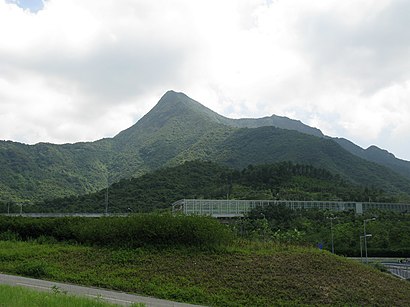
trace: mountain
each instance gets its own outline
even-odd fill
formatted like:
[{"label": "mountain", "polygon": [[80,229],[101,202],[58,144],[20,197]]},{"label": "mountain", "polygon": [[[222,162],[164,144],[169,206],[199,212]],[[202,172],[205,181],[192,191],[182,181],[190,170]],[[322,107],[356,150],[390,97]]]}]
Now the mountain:
[{"label": "mountain", "polygon": [[335,141],[346,150],[355,155],[359,157],[368,161],[374,162],[389,168],[405,177],[410,178],[410,161],[407,161],[396,158],[394,155],[386,150],[381,149],[376,146],[371,146],[366,149],[360,147],[350,141],[343,138],[334,138]]},{"label": "mountain", "polygon": [[107,166],[112,155],[110,149],[110,142],[104,140],[91,143],[82,143],[58,145],[43,143],[29,145],[8,141],[0,141],[0,201],[11,201],[36,200],[78,194],[88,193],[102,188],[107,185]]},{"label": "mountain", "polygon": [[214,112],[182,93],[169,91],[160,100],[155,107],[151,110],[134,125],[114,137],[92,142],[58,145],[41,143],[34,145],[28,145],[7,141],[0,141],[0,201],[29,201],[88,193],[99,190],[112,183],[124,178],[136,177],[162,167],[182,164],[186,161],[199,160],[213,161],[239,169],[251,164],[270,163],[285,161],[308,164],[329,170],[356,184],[372,186],[392,192],[410,194],[410,180],[406,174],[397,170],[397,164],[402,161],[390,156],[387,160],[385,152],[375,154],[376,150],[368,150],[366,155],[360,156],[360,149],[350,145],[347,151],[344,143],[324,136],[318,129],[312,128],[298,121],[276,116],[267,117],[260,119],[229,119]]},{"label": "mountain", "polygon": [[237,119],[232,119],[222,116],[206,107],[182,93],[177,93],[173,91],[168,91],[160,100],[157,105],[138,122],[131,127],[118,134],[114,139],[121,140],[121,144],[135,144],[135,141],[141,140],[149,134],[165,127],[169,127],[169,119],[174,125],[178,120],[182,120],[181,124],[185,124],[189,125],[199,121],[205,128],[220,124],[231,127],[240,128],[257,128],[265,126],[272,126],[283,129],[293,130],[320,137],[325,137],[319,129],[310,127],[299,121],[274,115],[267,117],[256,119],[249,118]]}]

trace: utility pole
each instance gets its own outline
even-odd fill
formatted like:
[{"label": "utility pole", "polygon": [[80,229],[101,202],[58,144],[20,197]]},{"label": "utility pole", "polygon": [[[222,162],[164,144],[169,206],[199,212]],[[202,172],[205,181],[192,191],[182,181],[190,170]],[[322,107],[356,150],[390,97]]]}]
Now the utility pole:
[{"label": "utility pole", "polygon": [[107,166],[106,169],[106,182],[105,199],[105,214],[107,217],[108,213],[109,197],[109,171]]},{"label": "utility pole", "polygon": [[331,246],[332,254],[334,254],[334,237],[333,224],[333,220],[337,218],[338,217],[334,217],[332,216],[327,218],[330,219],[331,227]]},{"label": "utility pole", "polygon": [[363,263],[362,248],[362,237],[364,236],[360,236],[359,238],[360,246],[360,254],[361,262]]}]

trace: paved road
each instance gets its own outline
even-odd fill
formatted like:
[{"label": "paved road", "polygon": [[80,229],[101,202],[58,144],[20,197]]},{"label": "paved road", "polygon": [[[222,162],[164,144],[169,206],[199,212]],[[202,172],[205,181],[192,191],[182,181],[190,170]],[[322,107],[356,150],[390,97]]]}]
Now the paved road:
[{"label": "paved road", "polygon": [[191,307],[199,305],[194,305],[175,302],[153,298],[134,295],[121,292],[107,290],[103,289],[86,287],[63,283],[53,282],[41,280],[10,275],[0,274],[0,284],[6,284],[16,286],[21,286],[26,287],[40,291],[45,291],[52,292],[53,288],[63,292],[74,295],[85,296],[96,298],[100,298],[110,303],[128,306],[134,303],[143,303],[148,307]]}]

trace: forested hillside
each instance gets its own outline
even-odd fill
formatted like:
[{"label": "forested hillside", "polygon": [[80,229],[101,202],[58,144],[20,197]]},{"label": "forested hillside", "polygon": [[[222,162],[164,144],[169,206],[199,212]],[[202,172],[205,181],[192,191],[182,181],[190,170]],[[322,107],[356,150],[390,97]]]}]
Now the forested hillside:
[{"label": "forested hillside", "polygon": [[12,142],[0,141],[0,201],[34,201],[47,198],[87,193],[100,189],[107,185],[107,168],[112,157],[109,141],[102,140],[98,142],[58,145],[42,143],[33,146]]},{"label": "forested hillside", "polygon": [[385,166],[407,178],[410,178],[410,161],[407,161],[396,158],[393,154],[381,149],[376,146],[371,146],[366,149],[361,148],[348,140],[341,138],[335,138],[334,140],[346,150],[363,159]]},{"label": "forested hillside", "polygon": [[[255,166],[251,165],[241,170],[232,169],[210,162],[192,161],[178,166],[161,169],[137,178],[129,179],[124,179],[108,188],[108,204],[109,212],[148,212],[165,209],[169,210],[172,203],[177,200],[185,198],[238,199],[278,199],[301,200],[323,200],[366,201],[370,198],[374,201],[399,201],[394,196],[380,190],[351,184],[339,176],[322,169],[308,165],[296,164],[288,162]],[[25,212],[33,211],[38,212],[105,212],[105,199],[107,190],[104,189],[96,193],[74,197],[69,197],[40,202],[35,205],[26,207]]]},{"label": "forested hillside", "polygon": [[[359,157],[360,150],[346,150],[332,139],[326,137],[317,129],[309,127],[298,121],[276,116],[259,119],[227,119],[181,93],[169,91],[161,99],[156,106],[135,124],[114,137],[92,142],[58,145],[41,143],[34,145],[28,145],[7,141],[0,141],[0,202],[10,202],[31,203],[53,198],[94,192],[120,180],[140,176],[163,167],[179,165],[187,161],[201,160],[212,161],[239,170],[251,164],[255,165],[288,161],[295,163],[312,165],[317,168],[323,168],[354,184],[365,186],[369,186],[405,197],[410,194],[410,176],[406,176],[406,162],[394,158],[384,159],[385,152]],[[372,158],[379,163],[371,162]]]}]

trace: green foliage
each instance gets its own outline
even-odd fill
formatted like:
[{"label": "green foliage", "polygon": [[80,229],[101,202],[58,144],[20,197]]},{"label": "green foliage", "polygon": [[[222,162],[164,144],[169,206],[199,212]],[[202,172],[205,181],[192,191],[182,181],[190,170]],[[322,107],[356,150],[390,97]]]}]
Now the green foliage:
[{"label": "green foliage", "polygon": [[56,289],[52,294],[48,293],[40,292],[21,287],[16,287],[5,285],[0,285],[0,301],[1,306],[14,307],[70,307],[74,306],[79,307],[101,307],[118,306],[111,304],[98,300],[89,298],[83,298],[76,296],[67,295]]},{"label": "green foliage", "polygon": [[59,241],[73,241],[79,243],[92,245],[132,247],[149,246],[163,247],[176,246],[187,246],[208,249],[216,248],[221,245],[229,243],[233,238],[232,234],[226,226],[221,224],[216,220],[209,217],[173,215],[167,214],[141,214],[127,217],[79,218],[42,218],[0,217],[0,233],[5,233],[4,238],[10,237],[10,232],[25,240],[34,239],[41,244]]},{"label": "green foliage", "polygon": [[377,215],[377,220],[367,223],[366,232],[373,235],[367,241],[369,255],[383,257],[407,257],[410,253],[410,215],[384,211],[367,213],[361,216],[356,215],[352,212],[330,212],[313,209],[307,210],[292,210],[282,205],[272,205],[264,207],[258,207],[251,211],[245,219],[240,220],[236,226],[237,233],[243,237],[264,240],[271,240],[276,242],[305,244],[316,246],[319,242],[327,250],[331,251],[331,225],[333,228],[335,253],[342,255],[360,256],[360,238],[363,234],[363,221]]},{"label": "green foliage", "polygon": [[377,262],[373,262],[369,263],[369,265],[378,270],[382,272],[388,272],[387,268],[381,263],[376,261]]},{"label": "green foliage", "polygon": [[43,278],[48,276],[48,270],[47,265],[45,262],[41,261],[22,261],[16,268],[16,273],[22,275],[31,277],[36,278]]},{"label": "green foliage", "polygon": [[225,249],[214,251],[204,251],[189,248],[169,249],[160,249],[144,248],[132,249],[63,245],[58,244],[48,245],[31,242],[0,242],[0,271],[16,274],[16,267],[21,262],[36,262],[41,260],[47,263],[51,275],[47,278],[53,280],[114,289],[126,292],[209,306],[312,306],[407,306],[410,299],[410,284],[399,280],[379,271],[356,262],[315,249],[268,242],[243,242]]},{"label": "green foliage", "polygon": [[[325,170],[308,165],[295,164],[290,162],[275,163],[256,166],[250,165],[241,171],[221,166],[211,162],[191,161],[178,166],[161,169],[134,179],[124,180],[114,184],[108,190],[108,204],[109,212],[146,212],[169,209],[172,202],[185,198],[232,199],[278,199],[301,200],[323,200],[366,201],[370,198],[379,201],[397,201],[394,197],[378,189],[356,186]],[[23,212],[105,212],[105,204],[106,188],[98,192],[77,197],[69,197],[40,202],[35,205],[25,207]]]},{"label": "green foliage", "polygon": [[102,245],[137,247],[150,245],[159,246],[192,246],[204,248],[210,248],[218,246],[229,241],[230,234],[227,228],[211,218],[194,216],[180,216],[150,214],[146,215],[135,215],[129,218],[113,218],[93,219],[85,223],[77,224],[74,230],[76,241],[83,243]]},{"label": "green foliage", "polygon": [[72,195],[94,191],[105,186],[107,182],[107,165],[111,155],[108,143],[104,140],[92,143],[84,143],[57,145],[42,143],[35,145],[27,145],[6,141],[0,141],[0,195],[0,201],[7,202],[23,202],[68,195]]},{"label": "green foliage", "polygon": [[17,234],[13,232],[8,229],[8,230],[1,232],[0,233],[0,240],[7,241],[17,241],[21,240],[21,237]]}]

